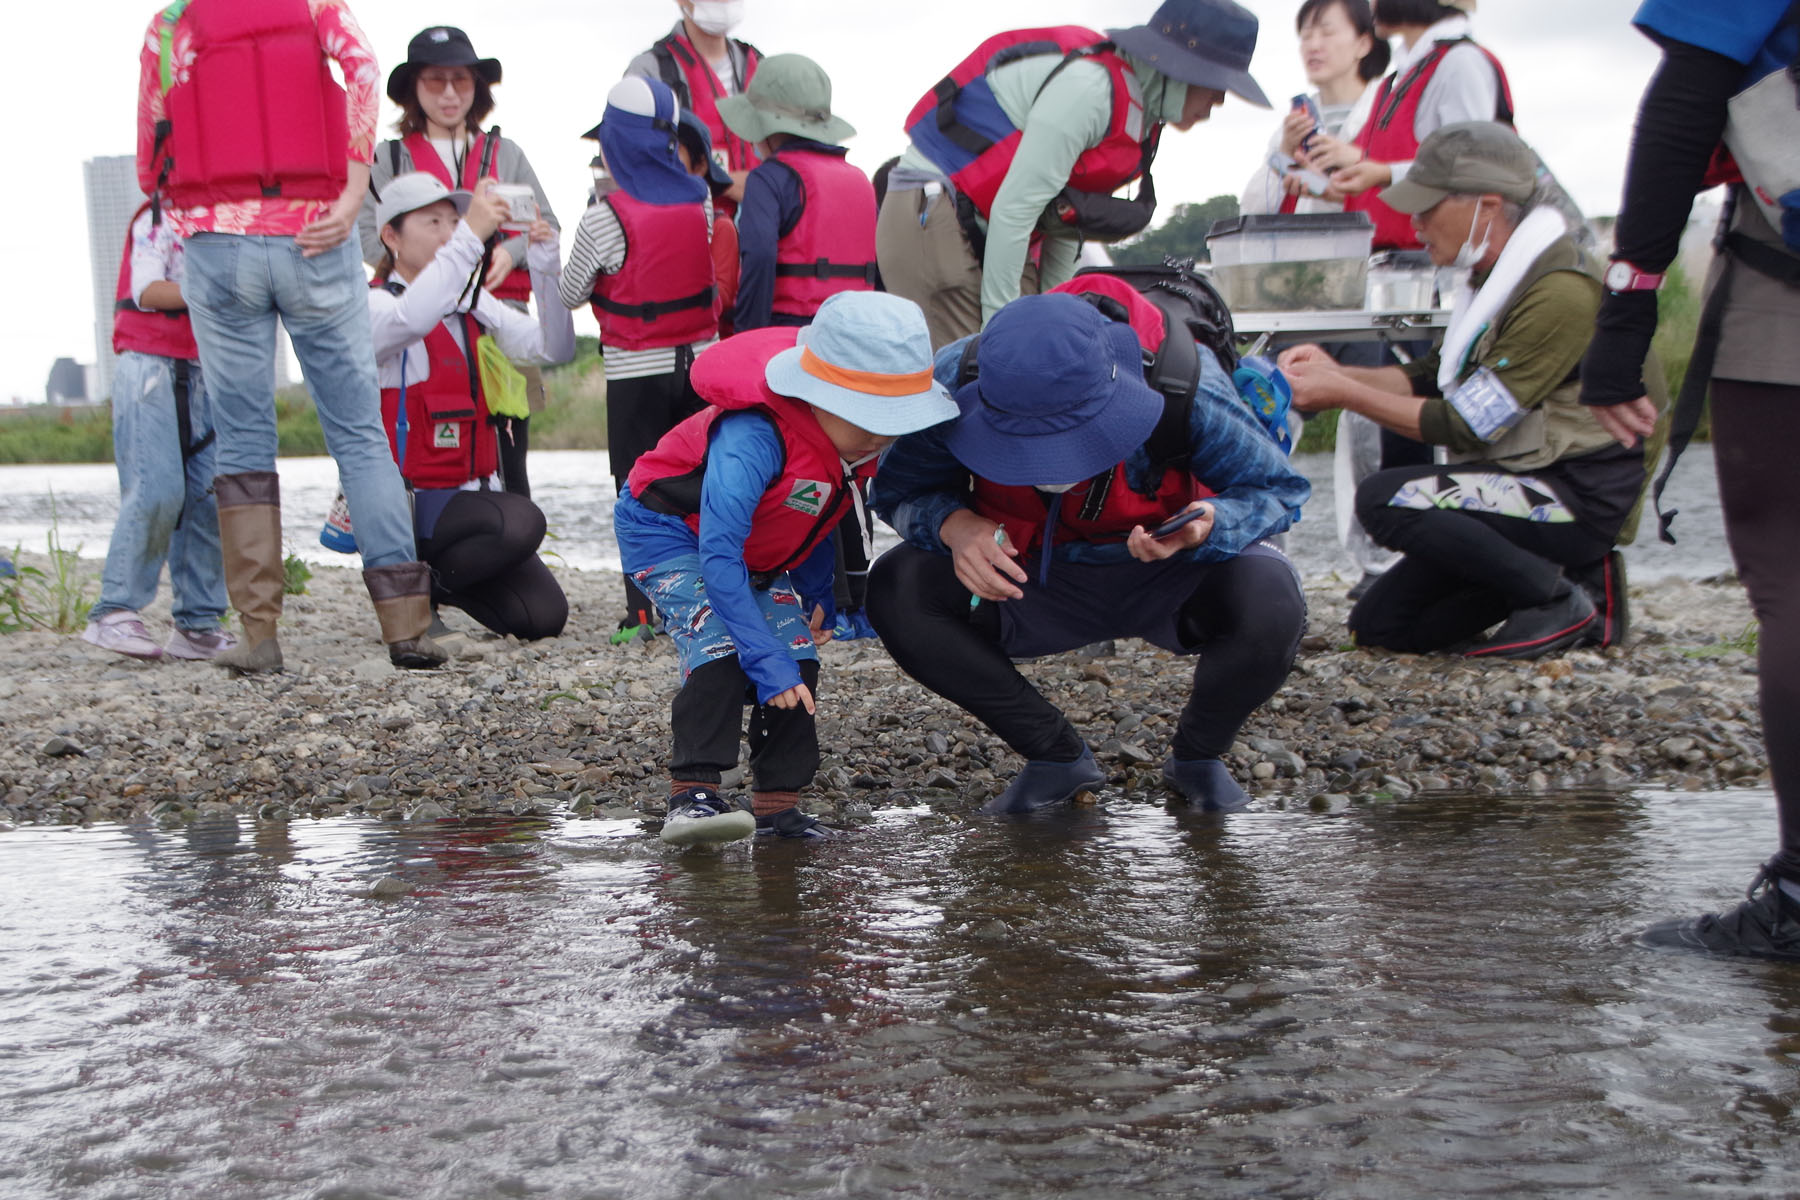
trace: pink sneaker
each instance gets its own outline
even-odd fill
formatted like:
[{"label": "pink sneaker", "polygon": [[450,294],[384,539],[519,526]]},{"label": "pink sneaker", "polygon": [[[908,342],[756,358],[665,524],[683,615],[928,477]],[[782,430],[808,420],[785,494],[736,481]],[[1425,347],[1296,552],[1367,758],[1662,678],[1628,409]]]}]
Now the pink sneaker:
[{"label": "pink sneaker", "polygon": [[150,637],[139,613],[128,610],[120,610],[103,615],[98,620],[90,621],[81,636],[84,641],[108,650],[135,658],[152,660],[161,658],[165,650]]},{"label": "pink sneaker", "polygon": [[169,657],[188,660],[209,660],[221,653],[234,647],[237,643],[235,636],[222,628],[207,630],[186,630],[176,626],[163,648]]}]

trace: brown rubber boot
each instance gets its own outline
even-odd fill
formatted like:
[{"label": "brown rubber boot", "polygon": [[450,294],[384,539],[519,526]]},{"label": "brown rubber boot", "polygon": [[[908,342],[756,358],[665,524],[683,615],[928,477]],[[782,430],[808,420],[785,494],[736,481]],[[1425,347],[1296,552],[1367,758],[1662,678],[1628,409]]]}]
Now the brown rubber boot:
[{"label": "brown rubber boot", "polygon": [[375,607],[383,639],[388,645],[391,662],[397,667],[408,669],[434,669],[449,659],[448,653],[427,634],[432,621],[430,568],[425,562],[413,561],[363,569],[364,581]]},{"label": "brown rubber boot", "polygon": [[224,574],[229,597],[243,624],[237,647],[214,657],[211,662],[236,674],[277,672],[283,669],[282,653],[277,638],[277,623],[282,612],[285,578],[278,476],[273,472],[251,472],[217,476],[214,480]]}]

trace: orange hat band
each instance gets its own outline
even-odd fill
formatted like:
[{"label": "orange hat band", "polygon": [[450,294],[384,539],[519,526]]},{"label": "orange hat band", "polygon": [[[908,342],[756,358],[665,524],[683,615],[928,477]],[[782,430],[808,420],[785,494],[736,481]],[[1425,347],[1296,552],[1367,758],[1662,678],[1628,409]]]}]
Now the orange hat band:
[{"label": "orange hat band", "polygon": [[928,369],[913,373],[893,374],[870,372],[838,367],[820,358],[808,347],[801,347],[800,365],[806,373],[825,382],[870,395],[897,396],[916,395],[930,390],[933,379],[932,371]]}]

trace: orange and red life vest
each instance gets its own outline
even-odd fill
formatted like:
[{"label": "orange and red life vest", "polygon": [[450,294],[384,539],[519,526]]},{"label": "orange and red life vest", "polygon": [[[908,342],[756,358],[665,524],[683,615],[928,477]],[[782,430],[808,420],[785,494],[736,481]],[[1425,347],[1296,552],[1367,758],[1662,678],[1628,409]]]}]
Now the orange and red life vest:
[{"label": "orange and red life vest", "polygon": [[[474,344],[482,331],[479,322],[467,312],[452,316],[463,323],[464,345],[460,345],[442,320],[422,340],[429,373],[422,379],[407,378],[403,357],[403,386],[381,390],[382,415],[391,450],[408,485],[421,489],[449,489],[493,475],[498,468],[497,436],[481,388],[479,370],[474,367]],[[399,426],[403,410],[406,430],[402,449]]]},{"label": "orange and red life vest", "polygon": [[718,328],[718,299],[703,202],[659,206],[637,200],[621,189],[611,192],[601,202],[611,206],[626,236],[626,258],[620,272],[596,276],[590,305],[601,328],[601,345],[633,350],[689,344],[716,336]]},{"label": "orange and red life vest", "polygon": [[794,171],[802,185],[803,207],[795,226],[778,240],[772,312],[810,318],[826,298],[841,291],[873,291],[878,275],[876,264],[876,208],[873,187],[866,175],[840,155],[795,148],[777,152],[776,161]]},{"label": "orange and red life vest", "polygon": [[[344,190],[348,179],[349,133],[346,96],[322,50],[308,0],[179,0],[163,12],[162,88],[166,94],[166,122],[158,129],[155,153],[138,167],[142,190],[182,208],[262,198],[336,200]],[[191,34],[195,58],[185,80],[175,70],[171,46],[177,21]]]},{"label": "orange and red life vest", "polygon": [[967,196],[985,218],[1015,156],[1022,133],[1005,115],[987,79],[991,70],[1034,54],[1059,54],[1067,61],[1084,57],[1105,67],[1111,78],[1112,108],[1106,133],[1098,145],[1083,151],[1076,161],[1067,185],[1083,192],[1110,193],[1143,174],[1160,136],[1161,122],[1149,122],[1141,93],[1131,68],[1101,33],[1075,25],[1006,31],[983,42],[915,105],[904,123],[914,146],[942,169],[957,189]]},{"label": "orange and red life vest", "polygon": [[139,309],[132,291],[131,270],[132,237],[130,231],[137,221],[151,207],[148,202],[140,207],[129,224],[116,287],[112,343],[115,353],[134,352],[174,359],[198,360],[198,353],[188,313],[184,311]]},{"label": "orange and red life vest", "polygon": [[[1498,76],[1499,101],[1494,120],[1510,126],[1515,112],[1506,75],[1497,57],[1465,37],[1440,41],[1401,78],[1391,74],[1382,80],[1369,117],[1353,142],[1371,162],[1411,162],[1420,146],[1415,130],[1416,117],[1424,93],[1450,50],[1461,44],[1475,45],[1493,66]],[[1345,199],[1345,212],[1367,212],[1374,222],[1373,250],[1419,249],[1422,245],[1412,227],[1410,215],[1397,212],[1379,199],[1379,188],[1373,188]]]},{"label": "orange and red life vest", "polygon": [[[662,80],[669,85],[682,105],[696,114],[707,127],[713,147],[725,150],[727,170],[751,170],[761,161],[753,145],[731,132],[718,112],[717,101],[731,93],[707,61],[694,47],[683,31],[675,31],[652,45],[652,53],[657,59]],[[746,68],[742,86],[747,89],[761,59],[761,52],[747,43],[737,42],[745,54]]]},{"label": "orange and red life vest", "polygon": [[785,449],[781,469],[764,491],[753,514],[751,531],[742,551],[751,574],[767,580],[803,562],[837,525],[851,502],[850,488],[874,476],[874,461],[847,468],[808,403],[773,392],[764,381],[764,367],[777,354],[796,345],[798,328],[767,327],[738,335],[699,354],[690,375],[695,389],[710,406],[679,424],[633,466],[626,485],[631,495],[653,511],[680,516],[697,535],[700,530],[700,498],[713,426],[729,412],[756,411],[772,423]]}]

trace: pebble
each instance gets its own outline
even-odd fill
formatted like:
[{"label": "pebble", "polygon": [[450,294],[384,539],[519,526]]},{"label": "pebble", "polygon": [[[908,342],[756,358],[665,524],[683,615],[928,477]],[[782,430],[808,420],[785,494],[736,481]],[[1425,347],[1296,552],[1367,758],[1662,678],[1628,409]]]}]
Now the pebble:
[{"label": "pebble", "polygon": [[[667,639],[615,649],[607,641],[621,583],[612,573],[559,570],[573,608],[567,633],[540,645],[465,637],[457,657],[436,673],[396,671],[385,659],[355,570],[320,568],[282,627],[287,674],[237,680],[203,663],[108,664],[72,636],[22,632],[4,636],[9,670],[0,685],[11,736],[0,742],[0,825],[152,819],[168,822],[232,813],[278,820],[337,814],[423,822],[486,813],[536,813],[633,820],[646,797],[660,816],[676,665]],[[1769,786],[1753,675],[1743,654],[1691,659],[1682,651],[1736,637],[1751,619],[1740,587],[1668,579],[1634,589],[1634,642],[1626,648],[1572,653],[1550,663],[1479,662],[1345,649],[1343,583],[1321,578],[1308,585],[1310,628],[1294,672],[1271,702],[1252,715],[1225,760],[1237,777],[1277,803],[1407,801],[1432,790]],[[827,644],[820,714],[821,769],[806,804],[829,821],[855,823],[884,805],[918,806],[920,788],[954,794],[933,799],[949,815],[1000,790],[1019,761],[991,732],[901,675],[877,643]],[[1166,756],[1192,663],[1130,639],[1106,648],[1023,663],[1020,670],[1072,719],[1126,791],[1157,792],[1153,764]],[[168,626],[167,595],[145,615],[157,631]],[[727,771],[724,791],[743,791],[743,766]],[[449,622],[473,632],[473,621],[446,609]]]}]

